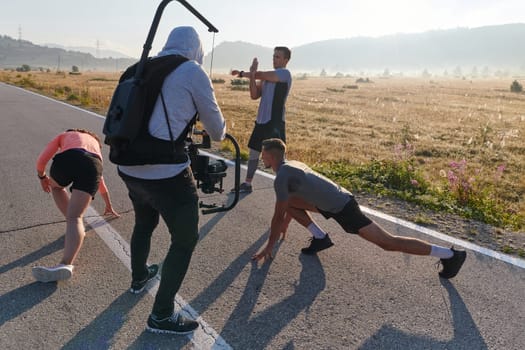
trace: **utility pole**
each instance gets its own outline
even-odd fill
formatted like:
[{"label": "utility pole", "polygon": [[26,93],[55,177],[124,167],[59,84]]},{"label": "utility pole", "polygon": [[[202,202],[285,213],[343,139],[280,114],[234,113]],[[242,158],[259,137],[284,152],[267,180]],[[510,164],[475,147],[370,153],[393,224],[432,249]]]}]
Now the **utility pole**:
[{"label": "utility pole", "polygon": [[19,25],[18,30],[18,35],[19,47],[23,46],[22,45],[22,30],[21,25]]},{"label": "utility pole", "polygon": [[99,58],[100,54],[100,43],[98,39],[97,38],[96,45],[96,58]]}]

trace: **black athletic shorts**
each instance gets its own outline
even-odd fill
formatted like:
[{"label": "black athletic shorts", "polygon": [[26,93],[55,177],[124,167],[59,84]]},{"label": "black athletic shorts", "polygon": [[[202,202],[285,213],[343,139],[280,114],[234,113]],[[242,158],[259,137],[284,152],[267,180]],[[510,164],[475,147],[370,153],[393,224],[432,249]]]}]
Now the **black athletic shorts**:
[{"label": "black athletic shorts", "polygon": [[276,125],[271,122],[264,124],[260,124],[256,123],[248,143],[248,147],[259,152],[263,151],[262,150],[262,142],[267,139],[272,138],[278,138],[286,143],[285,126],[284,121]]},{"label": "black athletic shorts", "polygon": [[332,218],[337,221],[344,230],[349,233],[357,234],[358,230],[372,223],[370,219],[362,213],[357,202],[352,195],[350,200],[340,212],[336,214],[324,211],[318,208],[317,208],[320,213],[327,219]]},{"label": "black athletic shorts", "polygon": [[72,184],[70,189],[76,189],[90,194],[94,196],[98,189],[102,172],[102,161],[97,155],[86,151],[82,149],[69,149],[54,156],[50,171],[50,175],[57,184],[63,187]]}]

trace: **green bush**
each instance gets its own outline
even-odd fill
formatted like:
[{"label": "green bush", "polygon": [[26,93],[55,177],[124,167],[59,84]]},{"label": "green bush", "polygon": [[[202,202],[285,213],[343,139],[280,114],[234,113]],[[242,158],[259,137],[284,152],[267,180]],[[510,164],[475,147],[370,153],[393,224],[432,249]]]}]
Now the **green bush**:
[{"label": "green bush", "polygon": [[235,85],[231,87],[231,90],[236,91],[249,91],[249,87],[245,86],[241,86]]},{"label": "green bush", "polygon": [[79,101],[79,97],[76,94],[72,93],[68,95],[67,100],[68,101]]},{"label": "green bush", "polygon": [[249,80],[245,79],[232,79],[231,81],[231,85],[234,86],[240,86],[249,85]]},{"label": "green bush", "polygon": [[23,72],[29,72],[31,69],[29,65],[25,64],[24,63],[21,67],[17,67],[16,70],[16,71]]},{"label": "green bush", "polygon": [[510,87],[510,91],[513,92],[522,92],[523,90],[523,86],[516,80],[514,80],[511,85]]}]

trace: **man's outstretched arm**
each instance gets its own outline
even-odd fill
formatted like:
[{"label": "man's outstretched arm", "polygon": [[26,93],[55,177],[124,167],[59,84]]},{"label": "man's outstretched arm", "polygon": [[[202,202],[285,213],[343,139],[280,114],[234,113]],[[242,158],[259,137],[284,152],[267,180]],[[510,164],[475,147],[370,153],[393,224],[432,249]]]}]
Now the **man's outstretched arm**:
[{"label": "man's outstretched arm", "polygon": [[273,258],[272,252],[275,245],[280,236],[283,226],[285,222],[285,216],[288,206],[288,201],[276,201],[274,212],[271,223],[270,234],[268,241],[264,249],[260,252],[253,255],[252,259],[256,261],[263,259],[269,259]]}]

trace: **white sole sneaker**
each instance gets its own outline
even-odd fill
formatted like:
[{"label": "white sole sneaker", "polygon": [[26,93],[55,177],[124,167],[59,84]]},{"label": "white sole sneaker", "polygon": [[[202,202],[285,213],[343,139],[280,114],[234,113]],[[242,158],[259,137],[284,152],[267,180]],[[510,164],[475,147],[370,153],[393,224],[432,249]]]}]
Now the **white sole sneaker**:
[{"label": "white sole sneaker", "polygon": [[67,265],[61,264],[53,267],[49,267],[39,266],[33,267],[32,272],[33,276],[37,281],[42,282],[51,282],[61,280],[65,280],[71,278],[73,269],[73,265]]}]

